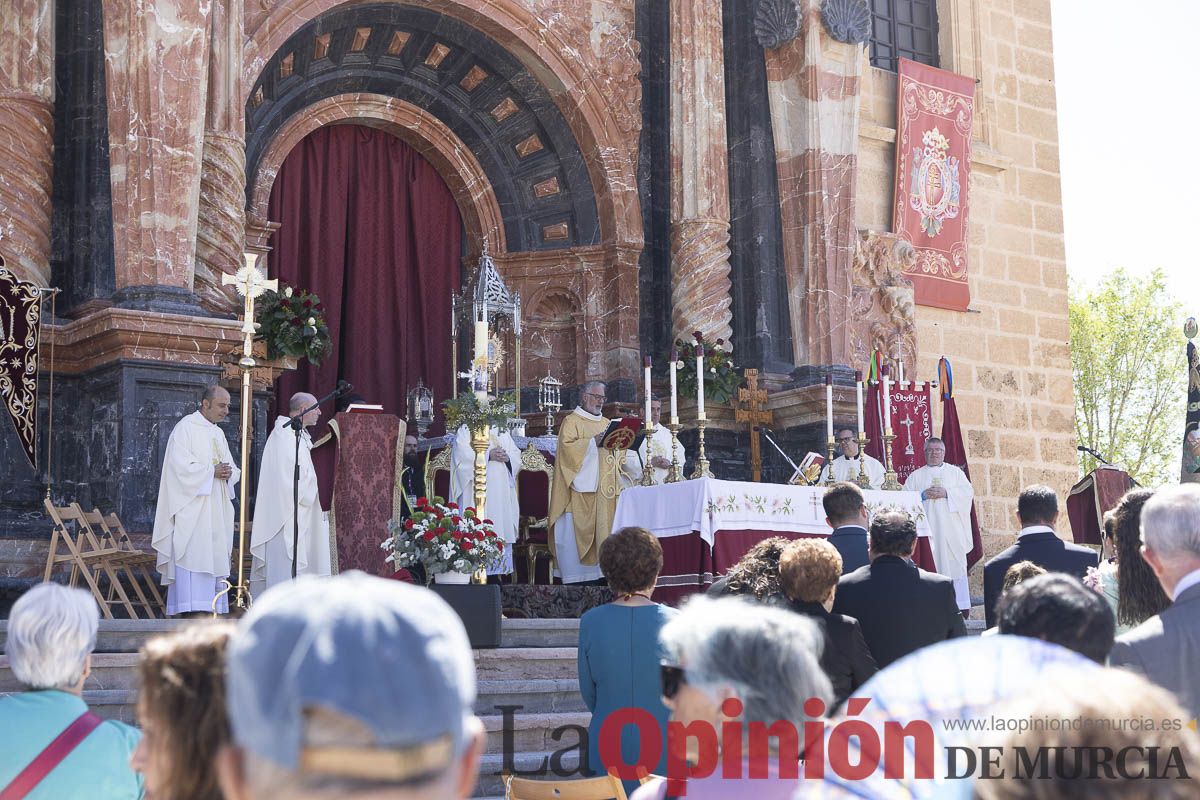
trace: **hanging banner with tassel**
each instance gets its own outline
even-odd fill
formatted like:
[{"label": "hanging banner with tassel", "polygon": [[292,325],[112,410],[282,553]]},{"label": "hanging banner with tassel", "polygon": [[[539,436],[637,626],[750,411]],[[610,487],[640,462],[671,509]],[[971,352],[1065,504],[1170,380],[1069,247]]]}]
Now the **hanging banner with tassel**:
[{"label": "hanging banner with tassel", "polygon": [[38,353],[40,333],[42,289],[34,284],[20,280],[5,268],[3,258],[0,258],[0,396],[15,428],[30,466],[37,467],[37,408],[38,386]]}]

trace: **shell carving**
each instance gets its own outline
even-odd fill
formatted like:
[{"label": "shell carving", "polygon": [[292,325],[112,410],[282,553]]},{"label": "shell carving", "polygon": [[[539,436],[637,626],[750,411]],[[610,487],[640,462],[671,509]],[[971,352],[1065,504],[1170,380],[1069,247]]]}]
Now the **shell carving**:
[{"label": "shell carving", "polygon": [[834,40],[850,44],[862,44],[868,41],[871,33],[871,13],[866,0],[825,0],[821,9],[822,22],[827,32]]},{"label": "shell carving", "polygon": [[755,9],[754,30],[757,41],[765,49],[776,48],[794,39],[799,34],[800,18],[796,0],[759,0]]}]

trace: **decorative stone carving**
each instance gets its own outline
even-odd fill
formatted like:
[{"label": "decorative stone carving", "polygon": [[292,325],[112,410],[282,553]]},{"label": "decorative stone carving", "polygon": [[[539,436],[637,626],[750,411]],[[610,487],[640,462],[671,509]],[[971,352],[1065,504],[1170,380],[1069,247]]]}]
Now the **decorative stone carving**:
[{"label": "decorative stone carving", "polygon": [[862,44],[870,40],[871,28],[871,12],[865,0],[824,0],[821,10],[822,21],[827,32],[834,40],[849,44]]},{"label": "decorative stone carving", "polygon": [[236,300],[229,287],[222,285],[221,274],[236,272],[242,262],[244,247],[244,189],[245,183],[244,160],[244,143],[241,137],[209,132],[205,136],[201,177],[194,290],[204,305],[214,311],[229,312],[236,309]]},{"label": "decorative stone carving", "polygon": [[857,241],[853,261],[853,298],[851,306],[851,332],[852,364],[866,364],[871,350],[878,350],[890,358],[898,356],[909,365],[915,364],[917,356],[915,322],[915,306],[912,282],[903,276],[905,270],[915,262],[915,252],[912,246],[891,233],[878,233],[862,231]]},{"label": "decorative stone carving", "polygon": [[729,226],[727,222],[715,220],[688,220],[672,225],[672,264],[682,266],[672,270],[672,328],[675,339],[689,340],[694,331],[700,331],[709,342],[721,338],[728,344],[732,338],[730,306],[732,302],[729,257]]},{"label": "decorative stone carving", "polygon": [[796,38],[800,30],[800,17],[796,0],[759,0],[755,8],[754,27],[756,39],[766,49],[776,48]]}]

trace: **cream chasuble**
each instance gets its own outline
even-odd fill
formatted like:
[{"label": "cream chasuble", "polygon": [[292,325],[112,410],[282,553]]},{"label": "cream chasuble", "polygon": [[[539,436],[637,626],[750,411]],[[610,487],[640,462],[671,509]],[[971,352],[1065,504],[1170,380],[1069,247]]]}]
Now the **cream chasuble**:
[{"label": "cream chasuble", "polygon": [[[509,456],[508,464],[488,459],[486,469],[486,518],[491,520],[497,533],[506,543],[502,562],[488,567],[488,574],[507,574],[512,572],[512,544],[518,539],[519,511],[516,487],[516,477],[521,465],[520,452],[508,431],[503,429],[498,435],[493,428],[490,434],[488,453],[499,447]],[[465,508],[474,507],[474,465],[475,453],[471,446],[470,430],[460,425],[451,451],[450,488],[450,500]]]},{"label": "cream chasuble", "polygon": [[[291,563],[293,559],[294,515],[294,471],[296,460],[295,432],[288,425],[289,417],[279,416],[266,444],[260,466],[250,550],[253,556],[251,591],[255,596],[277,584],[291,579]],[[311,456],[312,440],[306,429],[301,435],[299,455],[300,471],[299,488],[299,550],[296,566],[297,575],[310,574],[326,576],[331,574],[331,558],[327,516],[320,506],[317,479]]]},{"label": "cream chasuble", "polygon": [[[197,411],[178,421],[169,438],[162,469],[152,540],[163,585],[174,584],[177,568],[218,578],[229,576],[234,534],[234,486],[240,478],[240,472],[230,452],[224,432]],[[231,464],[232,474],[228,480],[215,479],[214,468],[219,463]]]},{"label": "cream chasuble", "polygon": [[967,580],[967,557],[972,545],[970,518],[973,499],[973,488],[961,469],[948,463],[935,467],[924,466],[914,471],[904,484],[905,490],[921,493],[936,484],[947,491],[947,498],[925,499],[922,504],[931,528],[931,550],[939,573],[953,579],[959,609],[969,609],[971,605]]},{"label": "cream chasuble", "polygon": [[[833,476],[835,481],[842,481],[855,482],[859,474],[859,457],[848,459],[842,455],[833,460]],[[871,456],[863,454],[865,469],[870,482],[870,489],[880,489],[884,479],[885,470],[881,462]],[[828,477],[830,468],[827,464],[822,471],[820,478],[821,483]]]}]

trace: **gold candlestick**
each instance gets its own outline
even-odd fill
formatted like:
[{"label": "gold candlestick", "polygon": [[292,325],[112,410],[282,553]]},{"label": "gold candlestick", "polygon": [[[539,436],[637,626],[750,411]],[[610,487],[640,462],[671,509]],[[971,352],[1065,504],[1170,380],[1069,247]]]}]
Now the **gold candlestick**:
[{"label": "gold candlestick", "polygon": [[706,419],[705,415],[700,414],[697,421],[699,438],[697,464],[689,479],[710,478],[714,477],[709,468],[709,462],[706,456],[705,445],[705,437]]},{"label": "gold candlestick", "polygon": [[479,520],[486,518],[486,474],[488,446],[490,442],[490,427],[486,426],[480,429],[470,431],[471,446],[475,454],[474,465],[474,494],[475,510]]},{"label": "gold candlestick", "polygon": [[834,461],[835,440],[829,437],[827,444],[826,478],[821,485],[828,486],[836,482],[833,469]]},{"label": "gold candlestick", "polygon": [[891,453],[891,449],[895,436],[889,428],[884,434],[884,453],[887,464],[884,480],[881,489],[889,491],[898,491],[902,489],[902,485],[899,483],[897,474],[893,468]]},{"label": "gold candlestick", "polygon": [[681,427],[677,421],[669,424],[668,427],[671,432],[672,442],[672,464],[664,483],[672,483],[684,480],[683,471],[683,466],[678,459],[678,433]]},{"label": "gold candlestick", "polygon": [[863,489],[871,489],[870,480],[865,468],[865,449],[868,442],[864,432],[858,433],[859,455],[859,471],[855,481],[858,486]]},{"label": "gold candlestick", "polygon": [[655,429],[647,420],[644,426],[646,449],[646,459],[643,464],[642,475],[639,484],[641,486],[646,487],[655,485],[652,463],[653,455],[651,444],[651,437]]}]

